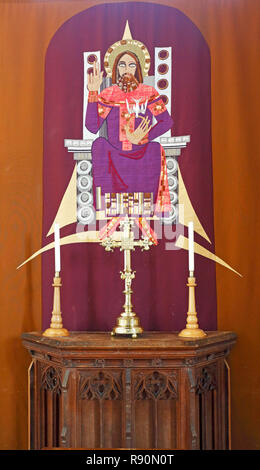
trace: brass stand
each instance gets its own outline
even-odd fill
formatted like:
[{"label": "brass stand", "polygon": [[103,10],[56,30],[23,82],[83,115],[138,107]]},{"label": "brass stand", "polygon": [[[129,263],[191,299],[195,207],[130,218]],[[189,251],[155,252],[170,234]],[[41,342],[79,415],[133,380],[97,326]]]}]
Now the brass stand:
[{"label": "brass stand", "polygon": [[134,240],[134,235],[131,229],[133,222],[127,215],[120,224],[120,228],[123,229],[122,236],[120,241],[112,240],[109,236],[100,244],[104,246],[106,251],[113,251],[114,248],[119,247],[121,251],[124,250],[124,270],[121,274],[121,279],[125,281],[125,288],[123,292],[125,295],[125,302],[123,307],[124,309],[120,316],[117,318],[117,322],[110,335],[122,334],[120,335],[131,335],[133,339],[143,332],[143,329],[140,325],[139,319],[132,309],[133,309],[131,298],[133,292],[131,288],[132,281],[135,277],[135,271],[132,271],[131,266],[131,252],[137,246],[141,247],[142,250],[148,250],[153,243],[148,238],[144,238],[141,240]]},{"label": "brass stand", "polygon": [[53,308],[50,327],[43,332],[43,336],[49,337],[64,336],[70,335],[67,329],[63,328],[61,311],[60,304],[60,294],[61,280],[60,273],[56,271],[52,286],[54,287]]},{"label": "brass stand", "polygon": [[195,287],[197,286],[195,278],[193,272],[190,272],[190,277],[188,277],[188,282],[187,286],[189,287],[189,301],[188,306],[187,319],[186,328],[181,331],[178,335],[183,338],[189,338],[193,339],[202,338],[206,336],[206,334],[203,330],[199,329],[198,324],[196,308],[195,301]]},{"label": "brass stand", "polygon": [[113,328],[111,335],[119,334],[123,334],[130,335],[134,338],[136,338],[138,333],[139,334],[143,333],[143,329],[140,325],[139,319],[133,311],[133,306],[131,300],[131,296],[133,292],[131,288],[132,281],[135,277],[135,271],[132,271],[131,266],[131,250],[124,250],[124,272],[121,272],[121,279],[125,281],[125,289],[123,292],[125,295],[124,311],[121,314],[117,319],[117,326]]}]

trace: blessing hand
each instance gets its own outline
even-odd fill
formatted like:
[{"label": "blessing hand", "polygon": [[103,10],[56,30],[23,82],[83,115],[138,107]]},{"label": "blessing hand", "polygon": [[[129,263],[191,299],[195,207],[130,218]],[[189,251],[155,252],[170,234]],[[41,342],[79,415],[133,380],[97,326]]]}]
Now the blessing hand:
[{"label": "blessing hand", "polygon": [[88,75],[87,86],[89,91],[99,91],[99,89],[103,79],[103,75],[104,71],[100,72],[100,70],[98,62],[95,61],[93,67],[93,72],[89,74]]},{"label": "blessing hand", "polygon": [[144,138],[149,131],[151,129],[152,125],[149,126],[150,122],[148,117],[144,118],[145,117],[141,117],[142,121],[136,129],[131,133],[128,126],[129,125],[125,126],[127,139],[133,144],[137,144],[138,145],[140,141]]}]

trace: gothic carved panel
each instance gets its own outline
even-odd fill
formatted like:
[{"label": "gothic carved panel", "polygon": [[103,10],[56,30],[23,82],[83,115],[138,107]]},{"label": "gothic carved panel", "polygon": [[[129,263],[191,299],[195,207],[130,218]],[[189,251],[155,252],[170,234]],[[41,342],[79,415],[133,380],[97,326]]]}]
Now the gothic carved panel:
[{"label": "gothic carved panel", "polygon": [[143,400],[147,399],[162,400],[176,399],[178,395],[177,377],[176,373],[172,372],[167,375],[167,372],[163,373],[156,370],[148,373],[140,373],[136,381],[134,392],[134,396],[136,400]]},{"label": "gothic carved panel", "polygon": [[210,367],[204,367],[196,378],[196,382],[195,389],[196,393],[199,394],[214,390],[215,390],[217,386],[216,373],[216,366],[215,364]]},{"label": "gothic carved panel", "polygon": [[54,366],[43,366],[42,364],[41,369],[41,388],[45,390],[50,391],[59,395],[61,393],[62,385],[61,374],[61,370],[53,367]]},{"label": "gothic carved panel", "polygon": [[82,374],[80,378],[79,391],[79,399],[84,400],[82,399],[92,400],[96,399],[101,400],[120,400],[122,396],[122,386],[121,375],[115,373],[104,371],[104,370],[92,373]]}]

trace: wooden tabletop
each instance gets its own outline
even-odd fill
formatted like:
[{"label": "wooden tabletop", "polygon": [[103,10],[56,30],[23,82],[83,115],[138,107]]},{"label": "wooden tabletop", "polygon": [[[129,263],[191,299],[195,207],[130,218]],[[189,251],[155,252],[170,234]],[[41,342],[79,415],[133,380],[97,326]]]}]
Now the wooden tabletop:
[{"label": "wooden tabletop", "polygon": [[44,345],[56,349],[70,350],[81,349],[107,350],[116,349],[120,350],[127,349],[135,350],[139,349],[148,350],[165,348],[169,350],[195,349],[200,348],[207,347],[214,344],[221,343],[235,343],[237,336],[234,332],[226,331],[206,331],[207,337],[199,339],[184,339],[179,337],[177,332],[167,332],[151,331],[145,332],[134,339],[126,336],[111,336],[111,332],[70,332],[69,336],[52,338],[44,337],[41,332],[30,332],[21,334],[26,347],[29,343],[36,346]]}]

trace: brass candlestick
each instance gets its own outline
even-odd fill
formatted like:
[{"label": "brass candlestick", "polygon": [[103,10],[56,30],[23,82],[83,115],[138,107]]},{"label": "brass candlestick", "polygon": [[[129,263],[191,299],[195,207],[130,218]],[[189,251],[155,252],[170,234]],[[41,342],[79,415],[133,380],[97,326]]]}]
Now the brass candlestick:
[{"label": "brass candlestick", "polygon": [[187,285],[189,289],[189,297],[187,317],[186,328],[181,331],[178,336],[185,338],[189,338],[194,339],[206,337],[206,333],[198,327],[198,322],[196,309],[195,298],[195,287],[197,286],[195,277],[193,272],[190,272],[190,276],[188,278],[188,283]]},{"label": "brass candlestick", "polygon": [[148,250],[153,243],[148,238],[144,238],[141,240],[134,240],[134,235],[131,229],[133,222],[127,215],[120,224],[120,228],[122,229],[122,236],[120,241],[114,240],[108,237],[100,244],[104,246],[106,251],[113,251],[114,248],[119,247],[121,251],[124,251],[124,272],[121,271],[121,279],[125,281],[125,288],[123,292],[125,295],[125,302],[123,307],[124,309],[120,316],[117,318],[117,322],[110,335],[122,334],[120,335],[131,335],[133,339],[143,332],[143,329],[140,325],[139,317],[134,313],[131,298],[133,292],[131,288],[132,281],[135,277],[135,272],[131,268],[131,252],[137,246],[141,247],[142,250]]},{"label": "brass candlestick", "polygon": [[60,287],[62,286],[61,281],[60,273],[56,271],[52,286],[54,287],[53,308],[50,327],[43,332],[43,336],[49,337],[64,336],[70,335],[67,329],[63,328],[61,311],[60,304]]},{"label": "brass candlestick", "polygon": [[111,335],[120,334],[130,334],[133,338],[137,338],[137,334],[141,334],[143,332],[143,328],[140,325],[139,319],[133,311],[133,307],[132,303],[131,298],[133,292],[131,288],[132,281],[135,277],[135,271],[132,271],[131,266],[131,249],[124,249],[124,270],[121,274],[121,279],[125,281],[125,289],[123,292],[125,295],[124,311],[121,314],[117,319],[117,326],[113,328]]}]

